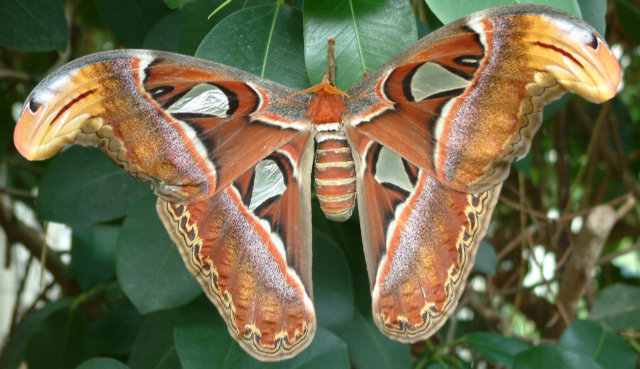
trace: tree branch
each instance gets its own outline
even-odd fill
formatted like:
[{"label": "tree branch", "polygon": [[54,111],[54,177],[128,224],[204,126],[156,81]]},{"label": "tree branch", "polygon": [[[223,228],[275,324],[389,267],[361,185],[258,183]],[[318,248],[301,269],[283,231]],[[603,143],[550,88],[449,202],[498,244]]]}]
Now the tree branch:
[{"label": "tree branch", "polygon": [[7,206],[0,201],[0,223],[6,234],[8,247],[16,243],[21,243],[34,257],[39,258],[45,248],[46,250],[46,256],[44,262],[44,266],[52,275],[55,281],[59,284],[64,295],[68,295],[72,294],[72,289],[67,278],[67,271],[68,267],[60,260],[57,253],[46,245],[43,235],[38,230],[28,226],[17,218]]}]

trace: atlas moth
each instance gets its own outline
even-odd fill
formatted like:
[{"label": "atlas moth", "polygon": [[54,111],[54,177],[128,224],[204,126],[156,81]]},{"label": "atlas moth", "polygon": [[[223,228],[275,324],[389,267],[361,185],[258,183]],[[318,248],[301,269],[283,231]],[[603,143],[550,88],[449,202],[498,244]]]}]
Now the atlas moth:
[{"label": "atlas moth", "polygon": [[542,106],[569,91],[597,103],[613,98],[621,80],[620,66],[603,39],[590,26],[575,17],[547,7],[520,5],[500,7],[474,13],[429,34],[343,93],[334,86],[332,68],[321,85],[303,93],[225,65],[173,53],[144,50],[114,50],[78,58],[45,78],[27,98],[14,134],[15,147],[27,160],[46,160],[70,143],[97,146],[132,176],[152,184],[157,195],[157,212],[188,268],[227,323],[230,334],[250,355],[268,362],[292,357],[309,345],[317,328],[311,282],[311,169],[315,170],[315,192],[326,217],[337,220],[349,219],[357,201],[371,290],[373,319],[384,334],[403,343],[426,339],[439,329],[455,309],[512,161],[527,154],[532,138],[540,126]]}]

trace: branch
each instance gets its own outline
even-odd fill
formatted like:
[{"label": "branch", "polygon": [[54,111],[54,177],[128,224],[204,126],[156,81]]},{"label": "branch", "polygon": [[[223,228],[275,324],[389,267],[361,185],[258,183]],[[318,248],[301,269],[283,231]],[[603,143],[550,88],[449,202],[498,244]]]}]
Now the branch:
[{"label": "branch", "polygon": [[30,227],[18,219],[4,203],[0,201],[0,225],[4,230],[6,234],[8,246],[17,243],[21,243],[34,257],[39,258],[46,249],[46,255],[43,267],[47,269],[52,275],[56,283],[60,285],[63,295],[72,295],[72,289],[67,278],[67,271],[68,267],[61,261],[56,252],[48,247],[45,242],[42,233],[38,230]]},{"label": "branch", "polygon": [[611,206],[603,205],[594,208],[587,217],[583,228],[576,238],[571,255],[567,261],[565,269],[560,281],[559,291],[556,300],[557,306],[563,317],[562,322],[556,320],[555,330],[562,331],[576,317],[578,301],[584,296],[591,282],[591,276],[593,268],[596,264],[611,230],[619,218],[620,212],[616,212]]}]

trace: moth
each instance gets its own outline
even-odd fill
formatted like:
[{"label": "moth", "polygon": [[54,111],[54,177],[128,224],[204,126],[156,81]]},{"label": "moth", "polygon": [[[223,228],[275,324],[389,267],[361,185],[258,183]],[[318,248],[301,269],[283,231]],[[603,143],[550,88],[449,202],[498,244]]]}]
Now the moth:
[{"label": "moth", "polygon": [[327,78],[308,95],[222,64],[166,52],[142,50],[113,50],[79,58],[45,78],[27,98],[14,134],[15,147],[29,161],[49,158],[70,143],[98,146],[129,174],[152,185],[158,197],[157,212],[189,269],[225,320],[231,335],[250,355],[269,362],[294,356],[310,343],[316,329],[311,276],[311,169],[315,172],[315,192],[326,217],[340,221],[350,217],[357,199],[371,290],[374,321],[385,335],[403,342],[422,341],[437,331],[454,311],[512,162],[528,153],[532,137],[540,127],[542,106],[569,90],[595,103],[613,98],[621,80],[621,67],[601,36],[582,20],[550,8],[525,5],[501,7],[474,13],[428,35],[343,93]]}]

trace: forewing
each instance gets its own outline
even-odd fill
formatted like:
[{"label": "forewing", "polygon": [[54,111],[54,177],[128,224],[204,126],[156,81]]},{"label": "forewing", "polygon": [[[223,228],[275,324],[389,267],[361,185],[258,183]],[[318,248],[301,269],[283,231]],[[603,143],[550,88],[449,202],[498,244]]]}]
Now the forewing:
[{"label": "forewing", "polygon": [[433,32],[348,91],[351,98],[347,100],[347,124],[361,133],[391,149],[450,188],[465,192],[487,191],[503,181],[513,160],[528,153],[531,139],[541,123],[543,105],[568,90],[595,102],[601,102],[614,96],[621,79],[620,66],[602,38],[588,25],[579,19],[546,7],[527,5],[499,7],[476,13]]},{"label": "forewing", "polygon": [[14,142],[21,154],[31,160],[48,158],[70,143],[100,146],[108,156],[132,175],[153,184],[158,195],[169,201],[191,203],[200,201],[223,189],[236,178],[272,152],[308,130],[310,126],[305,116],[307,96],[287,98],[293,91],[285,87],[230,67],[178,54],[143,50],[116,50],[95,54],[75,60],[49,76],[36,87],[27,100],[14,134]]},{"label": "forewing", "polygon": [[305,348],[313,337],[316,327],[315,315],[312,303],[310,195],[309,179],[313,150],[313,141],[308,134],[299,137],[262,160],[235,180],[230,186],[204,201],[187,205],[178,204],[159,199],[157,205],[158,212],[172,239],[176,243],[187,266],[226,321],[231,334],[248,353],[261,360],[270,361],[281,360],[292,356]]},{"label": "forewing", "polygon": [[453,312],[464,289],[467,277],[473,266],[478,246],[486,231],[501,188],[501,183],[486,192],[466,193],[450,189],[418,167],[410,163],[388,148],[352,131],[352,144],[357,150],[359,212],[365,253],[372,291],[373,316],[376,323],[387,336],[403,342],[413,342],[427,338],[438,330]]}]

